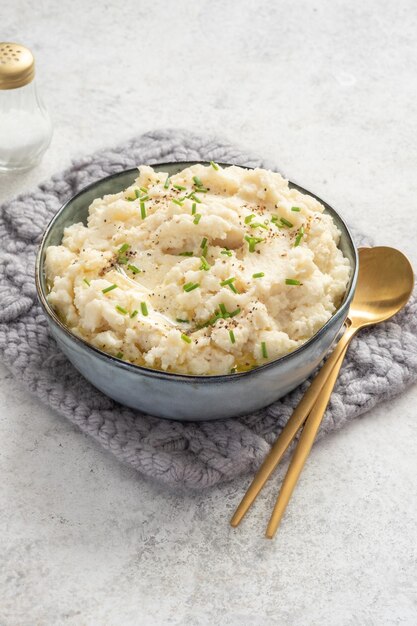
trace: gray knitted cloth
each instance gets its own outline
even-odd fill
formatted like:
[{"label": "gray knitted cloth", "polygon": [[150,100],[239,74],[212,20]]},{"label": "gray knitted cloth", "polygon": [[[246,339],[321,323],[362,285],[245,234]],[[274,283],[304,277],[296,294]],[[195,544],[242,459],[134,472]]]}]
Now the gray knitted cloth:
[{"label": "gray knitted cloth", "polygon": [[[143,163],[205,159],[247,165],[268,165],[231,145],[175,131],[159,131],[145,134],[116,149],[105,150],[74,162],[70,168],[28,193],[2,206],[0,214],[0,356],[24,386],[99,442],[106,449],[143,474],[172,485],[196,488],[210,486],[256,469],[267,453],[271,443],[279,433],[306,388],[306,383],[283,399],[260,411],[241,418],[215,422],[189,423],[162,420],[124,407],[109,399],[89,384],[72,366],[60,352],[48,332],[46,322],[37,301],[34,279],[34,266],[36,251],[44,229],[61,204],[84,186],[104,176]],[[389,322],[362,333],[352,343],[321,428],[320,435],[337,429],[375,405],[397,394],[417,378],[417,304],[414,296],[406,309]],[[363,244],[367,241],[358,234],[356,243]]]}]

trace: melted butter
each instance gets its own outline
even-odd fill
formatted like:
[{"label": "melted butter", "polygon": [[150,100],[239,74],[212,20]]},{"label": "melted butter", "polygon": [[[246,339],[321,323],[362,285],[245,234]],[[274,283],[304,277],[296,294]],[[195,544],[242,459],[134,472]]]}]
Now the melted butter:
[{"label": "melted butter", "polygon": [[235,367],[237,368],[236,372],[246,372],[252,370],[260,365],[253,356],[252,354],[247,354],[238,359],[235,360]]}]

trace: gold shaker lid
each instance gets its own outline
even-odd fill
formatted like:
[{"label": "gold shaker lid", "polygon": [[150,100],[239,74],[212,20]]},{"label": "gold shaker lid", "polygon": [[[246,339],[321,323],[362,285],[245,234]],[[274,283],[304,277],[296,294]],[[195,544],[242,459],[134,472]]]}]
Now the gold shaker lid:
[{"label": "gold shaker lid", "polygon": [[28,48],[20,44],[8,42],[0,42],[0,89],[5,90],[18,88],[30,83],[33,79],[35,74],[34,63],[34,57]]}]

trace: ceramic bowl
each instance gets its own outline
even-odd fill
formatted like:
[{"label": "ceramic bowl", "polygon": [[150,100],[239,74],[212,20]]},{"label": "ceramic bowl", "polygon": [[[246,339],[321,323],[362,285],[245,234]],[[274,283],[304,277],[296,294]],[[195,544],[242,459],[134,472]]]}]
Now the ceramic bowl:
[{"label": "ceramic bowl", "polygon": [[[289,183],[294,187],[317,198],[325,207],[325,212],[330,213],[341,233],[340,248],[349,260],[353,271],[342,304],[325,325],[309,340],[294,352],[247,372],[225,375],[203,376],[190,376],[164,372],[130,364],[97,349],[74,335],[60,320],[47,301],[47,288],[44,271],[45,251],[49,245],[60,245],[64,229],[75,222],[86,222],[89,204],[96,198],[121,191],[132,184],[137,175],[136,167],[102,179],[85,188],[65,203],[49,224],[41,242],[36,263],[36,283],[39,300],[47,318],[50,330],[58,346],[84,377],[105,394],[122,404],[156,416],[185,421],[199,421],[234,417],[255,411],[270,404],[292,390],[308,377],[324,357],[337,336],[346,318],[356,285],[358,266],[357,252],[350,233],[342,218],[325,202],[296,184]],[[152,165],[155,169],[174,174],[195,163],[191,161]]]}]

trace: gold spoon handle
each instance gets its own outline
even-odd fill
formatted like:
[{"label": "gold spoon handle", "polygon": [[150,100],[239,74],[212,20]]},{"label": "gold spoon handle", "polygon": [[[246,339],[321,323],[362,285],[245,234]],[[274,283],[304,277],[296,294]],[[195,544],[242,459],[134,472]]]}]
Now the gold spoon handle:
[{"label": "gold spoon handle", "polygon": [[262,464],[236,510],[230,522],[234,528],[239,524],[268,479],[275,469],[285,452],[309,414],[325,383],[330,373],[339,359],[343,359],[347,347],[356,330],[351,324],[346,329],[329,358],[313,380],[310,386],[295,409],[291,417],[275,442],[266,458]]},{"label": "gold spoon handle", "polygon": [[289,466],[278,497],[266,530],[266,537],[272,539],[275,534],[302,470],[310,452],[332,393],[334,387],[350,341],[353,335],[351,335],[348,341],[338,352],[339,357],[334,366],[330,372],[318,398],[314,404],[310,413],[306,421],[298,442]]}]

